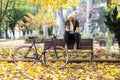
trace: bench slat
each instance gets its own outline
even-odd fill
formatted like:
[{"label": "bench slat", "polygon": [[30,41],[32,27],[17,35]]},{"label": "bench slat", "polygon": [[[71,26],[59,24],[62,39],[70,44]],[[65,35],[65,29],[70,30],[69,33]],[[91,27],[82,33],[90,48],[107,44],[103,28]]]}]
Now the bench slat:
[{"label": "bench slat", "polygon": [[[78,47],[78,49],[82,49],[84,50],[87,49],[85,50],[89,49],[93,50],[93,39],[82,39],[81,38],[80,43]],[[56,46],[63,46],[64,48],[64,44],[63,41],[64,43],[63,39],[57,39],[57,41],[55,43]],[[46,47],[50,44],[50,40],[48,39],[49,40],[45,40],[44,47],[44,48],[48,48]],[[74,42],[70,42],[73,44],[68,45],[68,49],[73,49]]]}]

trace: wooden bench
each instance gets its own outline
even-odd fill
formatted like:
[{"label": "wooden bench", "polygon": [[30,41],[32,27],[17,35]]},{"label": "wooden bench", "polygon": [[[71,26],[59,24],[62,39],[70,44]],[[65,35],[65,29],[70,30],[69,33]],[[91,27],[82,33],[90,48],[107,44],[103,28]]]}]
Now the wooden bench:
[{"label": "wooden bench", "polygon": [[[78,47],[77,51],[79,51],[79,53],[91,53],[91,62],[93,59],[93,54],[94,56],[93,49],[93,39],[81,39]],[[56,46],[63,46],[64,48],[64,40],[62,39],[57,39],[56,43],[55,41]],[[44,44],[44,48],[45,50],[48,46],[50,42],[50,40],[48,38],[47,40],[45,40]],[[68,44],[68,51],[73,49],[74,42],[73,41],[69,41],[71,42],[69,46]],[[76,52],[76,51],[75,50],[75,52]]]}]

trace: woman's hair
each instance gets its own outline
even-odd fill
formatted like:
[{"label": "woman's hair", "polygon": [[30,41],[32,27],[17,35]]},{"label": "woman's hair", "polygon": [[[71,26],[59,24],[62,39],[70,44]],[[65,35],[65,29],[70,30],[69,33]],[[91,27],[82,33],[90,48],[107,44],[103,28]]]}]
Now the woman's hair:
[{"label": "woman's hair", "polygon": [[75,24],[75,20],[76,21],[74,17],[71,16],[67,19],[70,21],[74,24]]}]

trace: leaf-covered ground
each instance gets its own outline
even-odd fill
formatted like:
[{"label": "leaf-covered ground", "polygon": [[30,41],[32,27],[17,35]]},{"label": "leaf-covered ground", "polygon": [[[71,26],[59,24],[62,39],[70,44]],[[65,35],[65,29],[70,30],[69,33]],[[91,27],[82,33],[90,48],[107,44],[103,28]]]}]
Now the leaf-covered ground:
[{"label": "leaf-covered ground", "polygon": [[[0,64],[0,80],[120,80],[120,63],[112,63],[102,62],[104,63],[97,62],[89,63],[91,62],[74,63],[68,63],[65,68],[61,69],[55,69],[48,67],[50,66],[44,65],[43,65],[40,63],[39,62],[34,64],[33,66],[30,66],[31,62],[18,62],[18,66],[17,66],[12,62],[1,61]],[[8,44],[5,46],[4,44],[0,45],[0,58],[7,58],[11,59],[14,51],[17,46],[21,46],[19,45],[16,46],[17,42],[16,44],[10,43],[12,44]],[[94,50],[95,56],[95,58],[108,59],[120,59],[119,54],[115,55],[115,54],[108,51],[109,50],[100,49],[96,49]],[[80,58],[81,56],[81,60],[83,58],[90,58],[90,55],[86,53],[84,54],[76,54],[72,53],[68,55],[70,56],[68,57],[73,58]]]},{"label": "leaf-covered ground", "polygon": [[56,69],[50,68],[50,67],[45,65],[41,65],[41,63],[36,63],[32,66],[30,66],[30,62],[18,62],[18,66],[17,67],[14,63],[4,62],[0,62],[0,80],[119,80],[120,78],[120,63],[105,63],[107,62],[102,63],[96,62],[98,63],[94,62],[95,63],[84,62],[77,64],[79,63],[68,63],[65,68],[61,69]]}]

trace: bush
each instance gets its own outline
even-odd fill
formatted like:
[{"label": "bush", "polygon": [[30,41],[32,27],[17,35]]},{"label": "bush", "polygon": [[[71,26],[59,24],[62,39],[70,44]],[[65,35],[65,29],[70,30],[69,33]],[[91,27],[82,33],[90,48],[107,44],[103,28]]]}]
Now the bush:
[{"label": "bush", "polygon": [[119,46],[120,49],[120,18],[116,17],[118,16],[118,11],[116,6],[115,8],[110,10],[110,11],[107,12],[105,16],[106,20],[104,21],[107,26],[108,29],[113,33],[114,33],[116,39],[117,39]]}]

